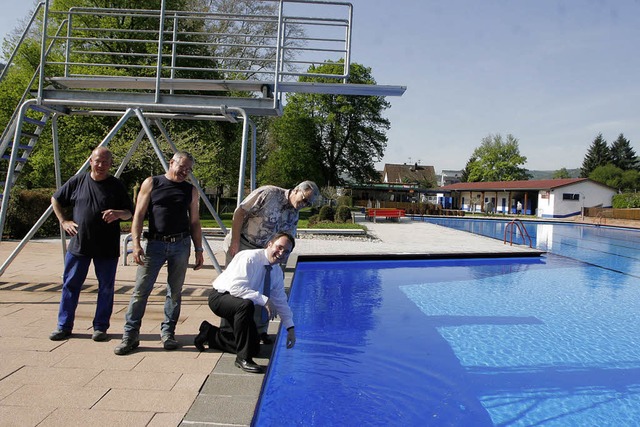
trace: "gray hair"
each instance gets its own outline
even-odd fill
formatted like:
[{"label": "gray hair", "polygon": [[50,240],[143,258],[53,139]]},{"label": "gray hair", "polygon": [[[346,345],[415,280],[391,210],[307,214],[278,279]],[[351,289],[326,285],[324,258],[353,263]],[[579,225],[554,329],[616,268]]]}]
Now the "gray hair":
[{"label": "gray hair", "polygon": [[310,201],[312,204],[319,195],[320,195],[320,191],[318,187],[315,182],[311,181],[304,181],[300,183],[293,189],[295,190],[299,190],[305,193],[309,191],[311,191],[312,195],[311,196]]},{"label": "gray hair", "polygon": [[179,151],[175,152],[171,160],[178,161],[183,158],[187,158],[192,164],[195,164],[195,161],[193,155],[186,151]]}]

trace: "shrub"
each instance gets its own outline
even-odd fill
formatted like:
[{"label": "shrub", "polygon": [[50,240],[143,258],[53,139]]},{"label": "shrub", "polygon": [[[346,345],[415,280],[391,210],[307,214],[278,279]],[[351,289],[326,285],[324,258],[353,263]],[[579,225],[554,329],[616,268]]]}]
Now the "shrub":
[{"label": "shrub", "polygon": [[341,223],[350,222],[352,218],[351,215],[351,210],[348,206],[344,205],[340,205],[337,209],[335,215],[335,221]]},{"label": "shrub", "polygon": [[[23,189],[17,188],[12,191],[7,210],[6,226],[6,230],[10,238],[20,239],[24,237],[47,209],[48,209],[51,203],[51,197],[56,189],[41,188],[39,189]],[[39,237],[47,237],[58,236],[60,233],[59,223],[53,212],[34,236]]]},{"label": "shrub", "polygon": [[346,196],[342,196],[338,197],[337,201],[337,205],[338,207],[343,206],[352,207],[353,205],[353,201],[352,197],[348,196],[344,195]]},{"label": "shrub", "polygon": [[622,194],[617,194],[613,196],[612,203],[613,208],[640,208],[640,194],[636,193],[624,193]]},{"label": "shrub", "polygon": [[324,205],[326,206],[322,206],[319,212],[319,221],[326,221],[333,222],[334,220],[335,213],[334,208],[328,205]]},{"label": "shrub", "polygon": [[319,221],[319,216],[317,215],[313,215],[308,218],[308,227],[311,227],[317,225]]}]

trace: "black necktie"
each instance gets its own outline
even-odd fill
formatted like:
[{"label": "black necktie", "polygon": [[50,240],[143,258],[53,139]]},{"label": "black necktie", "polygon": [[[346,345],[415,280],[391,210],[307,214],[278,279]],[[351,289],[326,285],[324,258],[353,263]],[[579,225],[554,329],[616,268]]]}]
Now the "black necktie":
[{"label": "black necktie", "polygon": [[[265,274],[263,288],[263,292],[262,292],[264,296],[269,297],[270,295],[270,289],[271,283],[270,274],[272,269],[272,265],[265,265]],[[262,310],[262,322],[265,323],[269,320],[268,317],[268,313],[265,306]]]}]

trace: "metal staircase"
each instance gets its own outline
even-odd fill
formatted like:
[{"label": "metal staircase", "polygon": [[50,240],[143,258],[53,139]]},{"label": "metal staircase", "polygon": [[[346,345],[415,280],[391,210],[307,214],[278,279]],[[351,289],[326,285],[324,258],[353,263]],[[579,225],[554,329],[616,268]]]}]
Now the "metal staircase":
[{"label": "metal staircase", "polygon": [[[285,94],[290,92],[382,96],[401,96],[407,88],[400,86],[349,84],[352,7],[350,3],[303,0],[254,0],[261,6],[252,10],[196,11],[167,10],[163,0],[158,10],[99,8],[72,8],[67,11],[50,10],[50,0],[40,2],[5,70],[9,69],[13,58],[39,12],[42,24],[41,57],[39,66],[0,141],[4,187],[0,212],[0,232],[4,230],[9,193],[48,122],[52,124],[53,161],[59,186],[59,159],[56,120],[59,115],[102,116],[121,117],[100,145],[106,145],[129,118],[136,117],[141,125],[140,133],[115,175],[120,175],[143,137],[147,136],[165,170],[168,164],[156,142],[150,124],[154,125],[170,143],[172,150],[177,150],[161,122],[169,120],[202,120],[225,121],[242,125],[242,140],[238,181],[238,201],[244,197],[246,166],[250,162],[250,189],[255,189],[255,127],[250,116],[281,116]],[[0,274],[51,213],[50,208],[0,269]],[[325,64],[328,58],[340,70],[335,74],[320,74],[309,70],[311,66]],[[191,179],[222,230],[227,230],[194,178]],[[220,269],[207,243],[203,242],[216,269]],[[321,77],[326,83],[302,81],[305,77]],[[145,29],[129,25],[132,21],[145,23]],[[87,161],[77,172],[82,173],[89,166]],[[246,31],[257,26],[261,31]]]},{"label": "metal staircase", "polygon": [[[16,129],[19,121],[17,116],[5,130],[0,141],[0,178],[2,186],[2,193],[0,193],[0,198],[3,198],[5,189],[11,189],[15,183],[21,171],[28,159],[52,113],[51,110],[44,108],[34,104],[29,106],[29,110],[35,112],[40,113],[41,117],[38,119],[24,115],[20,128]],[[18,141],[17,145],[14,141]]]}]

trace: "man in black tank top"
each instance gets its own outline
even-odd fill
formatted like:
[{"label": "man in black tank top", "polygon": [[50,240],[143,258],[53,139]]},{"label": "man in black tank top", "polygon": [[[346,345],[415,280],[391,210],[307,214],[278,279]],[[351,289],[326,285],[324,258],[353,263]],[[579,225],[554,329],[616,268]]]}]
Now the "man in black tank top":
[{"label": "man in black tank top", "polygon": [[[199,197],[196,189],[187,180],[195,161],[188,152],[177,152],[170,161],[169,169],[164,175],[149,177],[141,185],[137,200],[132,226],[133,246],[133,257],[138,266],[135,286],[125,318],[126,322],[122,342],[113,350],[116,355],[125,355],[139,346],[139,333],[148,298],[162,266],[167,262],[167,289],[164,307],[164,319],[161,325],[161,339],[165,350],[177,349],[179,345],[175,338],[175,328],[180,314],[181,294],[190,255],[191,241],[194,243],[196,262],[194,269],[200,269],[203,264],[202,234],[199,213]],[[147,239],[146,250],[141,244],[144,216],[148,214],[149,230],[145,235]]]}]

